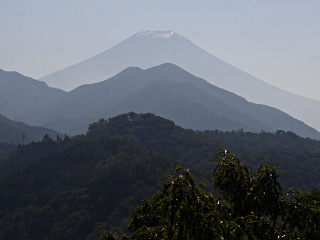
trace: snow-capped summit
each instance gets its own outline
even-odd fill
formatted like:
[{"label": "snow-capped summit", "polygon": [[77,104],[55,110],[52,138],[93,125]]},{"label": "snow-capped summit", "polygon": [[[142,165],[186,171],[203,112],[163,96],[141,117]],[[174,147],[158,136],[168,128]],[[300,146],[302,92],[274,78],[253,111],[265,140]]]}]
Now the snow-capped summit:
[{"label": "snow-capped summit", "polygon": [[157,38],[169,38],[175,35],[176,36],[180,36],[178,37],[182,36],[178,34],[171,30],[169,31],[156,31],[144,30],[136,34],[137,37],[146,36],[146,37]]}]

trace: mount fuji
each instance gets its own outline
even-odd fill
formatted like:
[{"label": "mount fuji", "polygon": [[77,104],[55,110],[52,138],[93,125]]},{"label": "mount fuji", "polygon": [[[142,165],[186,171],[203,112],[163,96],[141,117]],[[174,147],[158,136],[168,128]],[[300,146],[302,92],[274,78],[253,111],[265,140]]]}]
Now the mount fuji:
[{"label": "mount fuji", "polygon": [[113,47],[95,56],[69,67],[39,79],[45,82],[52,87],[61,88],[68,91],[85,84],[95,83],[108,79],[124,69],[133,66],[145,69],[165,63],[172,63],[199,77],[204,79],[214,85],[232,92],[243,97],[247,100],[251,102],[268,105],[281,110],[315,128],[320,131],[320,101],[315,100],[293,94],[264,82],[249,74],[225,62],[202,49],[181,35],[171,31],[142,31],[125,40]]}]

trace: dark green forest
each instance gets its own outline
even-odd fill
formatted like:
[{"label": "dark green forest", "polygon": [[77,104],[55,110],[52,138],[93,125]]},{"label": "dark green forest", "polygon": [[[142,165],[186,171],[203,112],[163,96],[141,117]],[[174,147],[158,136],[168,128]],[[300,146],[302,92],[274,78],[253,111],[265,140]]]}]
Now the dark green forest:
[{"label": "dark green forest", "polygon": [[[119,234],[126,232],[132,237],[139,233],[148,234],[142,230],[143,224],[133,226],[132,220],[145,205],[153,211],[160,197],[164,197],[165,175],[173,172],[177,165],[182,163],[189,168],[188,174],[182,169],[175,175],[168,178],[172,181],[180,181],[184,187],[184,182],[193,181],[200,197],[207,199],[213,208],[217,208],[216,201],[222,201],[218,220],[231,212],[232,217],[226,219],[231,225],[225,231],[234,231],[244,237],[251,235],[263,239],[257,232],[253,223],[249,229],[243,229],[244,220],[238,220],[242,217],[262,225],[269,235],[269,224],[274,225],[273,234],[281,233],[283,227],[287,233],[311,237],[313,231],[304,229],[290,223],[282,226],[278,218],[289,218],[288,212],[279,213],[277,219],[270,220],[270,212],[264,214],[266,222],[247,212],[232,213],[236,210],[229,204],[236,204],[226,196],[227,192],[212,181],[214,167],[210,166],[222,147],[234,153],[233,159],[241,159],[242,164],[248,164],[253,168],[246,173],[248,178],[255,176],[251,184],[257,184],[258,176],[266,176],[259,167],[267,162],[276,166],[267,169],[284,174],[284,178],[277,179],[279,194],[288,207],[300,200],[304,203],[311,199],[319,200],[319,180],[320,141],[302,138],[291,132],[278,131],[274,133],[262,132],[258,134],[246,133],[241,130],[229,132],[213,131],[193,131],[176,126],[172,121],[150,114],[127,113],[107,120],[103,119],[89,125],[87,134],[71,137],[58,138],[53,139],[47,135],[41,141],[19,146],[3,155],[0,159],[0,239],[99,239],[110,236],[105,234],[110,231]],[[189,239],[178,235],[169,235],[184,230],[173,229],[169,231],[172,221],[168,221],[166,211],[153,216],[162,218],[151,226],[154,231],[165,225],[166,232],[159,232],[160,239],[170,236],[174,239]],[[294,195],[286,195],[289,188],[298,189],[304,192],[299,195],[296,189]],[[256,185],[247,185],[242,194],[247,194]],[[316,207],[307,204],[305,209],[314,209],[318,211]],[[220,225],[217,232],[211,234],[220,234],[224,227]],[[206,183],[207,189],[199,186],[200,182]],[[241,204],[254,204],[248,199]],[[260,193],[255,193],[261,199],[265,199]],[[206,209],[208,215],[214,209]],[[149,239],[143,236],[135,239]],[[258,211],[264,211],[260,205]],[[302,231],[310,235],[301,235]]]},{"label": "dark green forest", "polygon": [[1,142],[0,143],[0,157],[5,155],[5,154],[11,150],[15,149],[17,147],[16,145],[11,143],[12,144]]},{"label": "dark green forest", "polygon": [[232,154],[223,149],[215,158],[212,165],[214,168],[212,177],[214,184],[214,192],[209,192],[205,184],[198,184],[184,165],[178,165],[174,175],[168,175],[162,190],[157,193],[150,199],[145,199],[141,205],[134,207],[132,216],[128,226],[129,234],[124,234],[121,238],[110,232],[104,235],[103,239],[204,239],[233,239],[238,240],[247,239],[306,239],[311,240],[320,238],[320,191],[316,190],[303,194],[296,190],[290,189],[285,192],[278,180],[281,176],[272,164],[265,164],[260,167],[257,172],[252,171],[249,166],[244,164]]}]

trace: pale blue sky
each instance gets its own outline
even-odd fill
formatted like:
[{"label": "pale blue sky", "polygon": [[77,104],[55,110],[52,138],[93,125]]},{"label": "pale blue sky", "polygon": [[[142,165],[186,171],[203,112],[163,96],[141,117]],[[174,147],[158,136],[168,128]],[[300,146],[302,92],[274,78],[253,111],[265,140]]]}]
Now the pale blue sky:
[{"label": "pale blue sky", "polygon": [[267,82],[297,94],[320,100],[320,0],[210,0],[203,1],[197,0],[116,0],[112,1],[102,0],[79,1],[71,0],[0,0],[0,69],[11,71],[16,71],[36,79],[88,58],[108,49],[126,38],[142,30],[172,30],[177,32],[212,54],[233,65]]}]

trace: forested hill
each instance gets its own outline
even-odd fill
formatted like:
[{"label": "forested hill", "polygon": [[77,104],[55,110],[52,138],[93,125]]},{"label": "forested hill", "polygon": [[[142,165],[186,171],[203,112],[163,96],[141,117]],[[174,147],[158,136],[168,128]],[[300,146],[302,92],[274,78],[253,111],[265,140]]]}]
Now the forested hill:
[{"label": "forested hill", "polygon": [[92,139],[116,137],[128,138],[149,149],[171,157],[185,164],[189,167],[201,169],[203,171],[211,171],[210,164],[212,159],[218,151],[217,148],[229,149],[244,161],[248,163],[255,168],[266,162],[275,164],[279,172],[284,173],[287,180],[284,184],[287,187],[296,187],[303,190],[310,189],[314,187],[320,187],[320,179],[318,175],[320,172],[320,141],[301,137],[292,132],[286,132],[279,130],[275,133],[270,133],[266,132],[256,133],[243,132],[242,130],[228,132],[214,131],[195,131],[181,128],[175,125],[172,121],[150,114],[136,114],[131,112],[107,120],[101,119],[97,122],[90,124],[87,136]]},{"label": "forested hill", "polygon": [[[96,141],[92,141],[87,138],[80,136],[70,140],[63,140],[59,143],[51,139],[21,147],[17,151],[16,158],[23,157],[20,152],[28,152],[29,159],[23,159],[30,162],[30,158],[36,160],[26,167],[8,173],[0,178],[0,240],[17,239],[21,240],[40,239],[58,239],[62,240],[77,239],[100,239],[101,234],[109,229],[118,232],[124,230],[129,217],[131,207],[139,203],[145,198],[153,195],[166,174],[172,172],[177,164],[174,160],[148,150],[128,140],[119,138],[107,138]],[[32,151],[43,147],[49,155],[38,159],[37,152]],[[56,151],[52,152],[50,147],[56,146]],[[17,160],[14,156],[10,156],[12,161]]]},{"label": "forested hill", "polygon": [[[88,138],[104,137],[119,136],[136,140],[148,147],[162,147],[171,138],[179,139],[188,145],[188,141],[206,143],[211,140],[210,144],[214,143],[217,147],[224,148],[245,149],[256,152],[268,150],[283,150],[295,152],[320,152],[320,141],[308,138],[301,137],[293,132],[287,131],[279,130],[274,133],[263,131],[259,133],[245,132],[241,129],[234,131],[207,130],[205,131],[194,131],[189,129],[185,129],[175,125],[173,121],[151,114],[138,114],[131,112],[106,120],[102,119],[89,125],[87,136]],[[167,144],[166,149],[175,145],[175,143]],[[158,144],[153,144],[149,141],[159,141]],[[190,144],[190,147],[197,147]]]},{"label": "forested hill", "polygon": [[[90,125],[87,134],[71,138],[67,137],[53,139],[47,136],[41,141],[23,146],[0,158],[0,166],[2,174],[0,178],[0,239],[84,239],[89,240],[98,239],[105,230],[122,231],[130,216],[130,208],[156,192],[166,174],[172,173],[178,163],[184,163],[194,174],[198,182],[203,182],[203,178],[209,179],[213,169],[210,165],[219,147],[231,149],[242,161],[249,163],[255,168],[266,162],[275,164],[278,173],[284,173],[288,181],[284,183],[285,188],[297,187],[301,190],[309,190],[320,185],[319,174],[320,142],[298,137],[294,134],[280,131],[276,134],[262,133],[254,135],[240,131],[223,133],[218,131],[197,132],[176,126],[172,121],[150,114],[136,114],[131,112],[106,120],[102,119]],[[269,148],[265,148],[266,145],[258,146],[270,141]],[[219,134],[218,140],[215,135]]]}]

